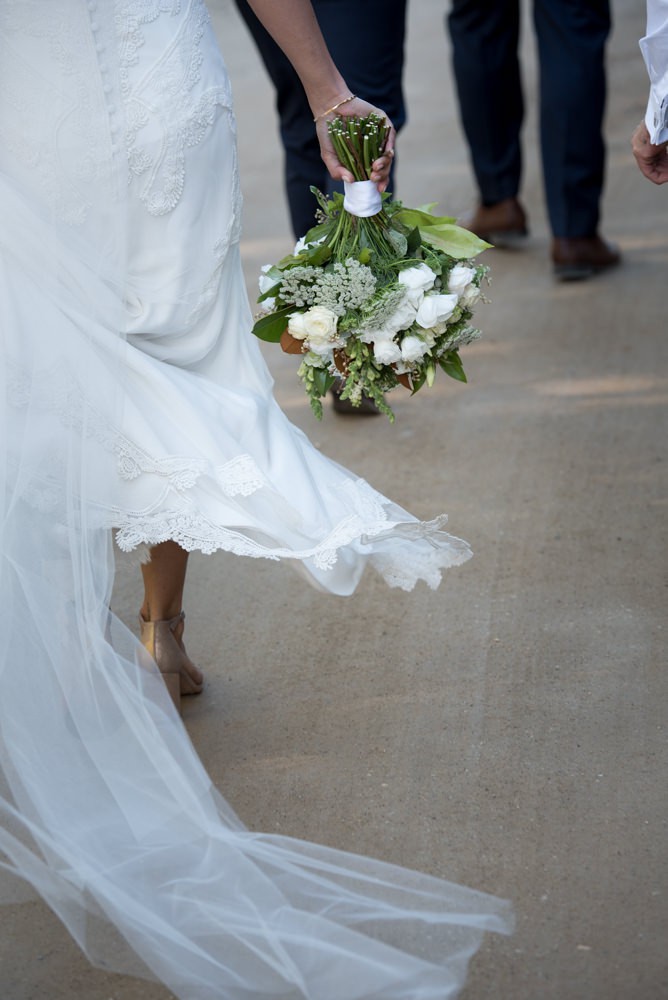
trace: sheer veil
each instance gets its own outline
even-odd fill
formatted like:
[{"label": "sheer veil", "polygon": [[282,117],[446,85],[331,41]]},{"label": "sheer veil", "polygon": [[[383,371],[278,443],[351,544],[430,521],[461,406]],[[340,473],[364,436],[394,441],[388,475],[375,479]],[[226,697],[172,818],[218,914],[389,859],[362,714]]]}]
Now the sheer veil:
[{"label": "sheer veil", "polygon": [[442,520],[423,526],[360,481],[323,458],[286,421],[271,398],[271,382],[251,339],[238,258],[240,204],[229,84],[201,0],[1,0],[0,16],[0,374],[2,419],[0,445],[0,755],[0,854],[5,898],[27,883],[45,899],[94,963],[162,981],[180,998],[308,997],[316,1000],[370,998],[441,1000],[456,993],[484,930],[509,931],[508,906],[492,897],[382,863],[282,837],[249,832],[210,783],[156,671],[133,635],[109,610],[116,541],[128,549],[174,537],[186,547],[301,561],[315,584],[343,594],[352,591],[367,562],[394,584],[437,583],[441,569],[468,558],[467,545],[445,534]]}]

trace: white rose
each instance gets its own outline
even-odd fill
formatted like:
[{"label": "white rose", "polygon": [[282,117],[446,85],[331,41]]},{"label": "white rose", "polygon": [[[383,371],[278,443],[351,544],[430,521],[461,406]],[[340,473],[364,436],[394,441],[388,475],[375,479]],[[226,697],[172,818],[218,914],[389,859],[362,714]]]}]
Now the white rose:
[{"label": "white rose", "polygon": [[425,295],[417,311],[416,322],[425,329],[430,329],[441,323],[445,322],[453,313],[458,303],[458,296],[454,294],[443,295],[439,294]]},{"label": "white rose", "polygon": [[459,264],[453,267],[448,277],[448,290],[452,293],[461,296],[471,283],[475,276],[475,269]]},{"label": "white rose", "polygon": [[471,284],[465,289],[460,298],[460,303],[463,308],[470,308],[476,304],[481,297],[481,291],[479,287],[474,284]]},{"label": "white rose", "polygon": [[311,353],[316,355],[322,359],[324,358],[333,361],[333,344],[329,342],[314,342],[309,340],[309,349]]},{"label": "white rose", "polygon": [[402,356],[401,348],[392,340],[382,340],[374,344],[374,358],[380,364],[392,364],[400,360]]},{"label": "white rose", "polygon": [[268,273],[272,266],[268,264],[262,266],[258,281],[260,293],[264,293],[279,283],[280,279],[279,278],[271,277]]},{"label": "white rose", "polygon": [[436,274],[424,262],[410,268],[401,271],[398,276],[399,283],[406,286],[408,298],[416,308],[422,299],[424,292],[432,288],[436,279]]},{"label": "white rose", "polygon": [[[280,279],[269,276],[267,272],[271,269],[272,265],[267,264],[262,267],[258,280],[259,290],[261,295],[268,291],[279,283]],[[259,305],[262,312],[268,313],[274,311],[276,299],[271,297],[263,300]]]},{"label": "white rose", "polygon": [[427,344],[419,336],[409,335],[403,338],[401,346],[401,358],[406,364],[421,359],[428,349]]},{"label": "white rose", "polygon": [[314,241],[307,243],[306,241],[306,237],[302,236],[297,242],[294,248],[293,252],[293,256],[298,256],[301,251],[308,247],[312,247],[316,246],[326,238],[324,236]]},{"label": "white rose", "polygon": [[338,321],[337,315],[328,308],[321,306],[313,306],[303,314],[303,327],[310,346],[326,344],[330,345],[335,340]]},{"label": "white rose", "polygon": [[291,314],[288,318],[288,331],[295,339],[302,340],[306,339],[306,330],[304,322],[304,314],[298,312]]},{"label": "white rose", "polygon": [[416,320],[416,306],[406,297],[400,304],[393,314],[386,320],[384,330],[391,337],[398,332],[410,328]]}]

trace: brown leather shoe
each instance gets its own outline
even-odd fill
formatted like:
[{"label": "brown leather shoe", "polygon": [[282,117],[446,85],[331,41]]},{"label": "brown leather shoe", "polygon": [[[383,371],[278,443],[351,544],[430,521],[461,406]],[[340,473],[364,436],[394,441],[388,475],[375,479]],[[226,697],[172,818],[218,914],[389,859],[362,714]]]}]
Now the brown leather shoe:
[{"label": "brown leather shoe", "polygon": [[516,197],[512,197],[490,206],[479,205],[473,214],[458,221],[460,225],[474,233],[482,239],[499,248],[510,248],[519,246],[528,235],[527,217],[524,209]]},{"label": "brown leather shoe", "polygon": [[582,280],[618,264],[621,258],[618,248],[596,235],[588,238],[554,238],[552,245],[552,257],[555,275],[559,281]]}]

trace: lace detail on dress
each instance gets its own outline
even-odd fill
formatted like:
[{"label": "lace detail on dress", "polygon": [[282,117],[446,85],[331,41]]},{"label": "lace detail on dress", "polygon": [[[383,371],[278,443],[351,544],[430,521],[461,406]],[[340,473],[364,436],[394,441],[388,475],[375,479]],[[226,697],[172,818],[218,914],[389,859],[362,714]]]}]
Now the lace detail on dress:
[{"label": "lace detail on dress", "polygon": [[[140,52],[145,43],[143,28],[162,14],[181,15],[181,4],[176,0],[144,0],[140,3],[116,0],[116,19],[119,41],[121,94],[126,109],[126,137],[128,157],[131,174],[142,180],[139,197],[149,213],[157,217],[171,212],[179,202],[184,188],[186,172],[186,150],[201,143],[213,123],[220,107],[231,108],[231,92],[225,76],[221,73],[217,79],[222,82],[196,94],[195,89],[200,80],[200,69],[203,59],[200,42],[209,23],[209,15],[202,0],[191,0],[180,27],[172,43],[149,72],[133,83],[133,70],[140,63]],[[144,143],[139,142],[142,131],[148,133]],[[159,142],[153,133],[158,129]]]},{"label": "lace detail on dress", "polygon": [[156,475],[167,480],[170,486],[177,490],[186,490],[193,487],[206,467],[206,463],[200,460],[184,459],[174,456],[164,459],[155,459],[150,457],[141,449],[126,439],[119,436],[115,449],[117,456],[117,466],[119,474],[122,478],[129,481],[137,478],[144,473],[148,473]]},{"label": "lace detail on dress", "polygon": [[[367,555],[370,563],[391,587],[411,591],[419,581],[425,581],[432,590],[438,588],[443,570],[464,562],[472,555],[467,543],[444,532],[436,525],[438,521],[396,524],[389,521],[385,511],[381,523],[363,525],[366,530],[360,536],[361,518],[356,514],[342,520],[318,545],[297,550],[260,543],[242,532],[216,525],[192,511],[171,509],[154,514],[130,514],[120,511],[110,515],[109,527],[115,528],[116,543],[122,551],[144,550],[167,540],[174,540],[187,551],[198,550],[208,555],[221,550],[240,556],[273,560],[309,560],[317,570],[326,572],[335,566],[340,549],[354,545]],[[406,528],[429,543],[421,547],[415,543],[400,545],[395,543],[407,539]],[[350,483],[352,489],[359,488],[359,500],[369,487],[363,480]]]},{"label": "lace detail on dress", "polygon": [[184,492],[193,488],[202,475],[210,474],[226,497],[248,496],[266,485],[266,478],[252,457],[247,454],[241,454],[216,468],[203,459],[175,455],[164,458],[154,458],[114,427],[95,409],[72,373],[56,366],[44,372],[38,381],[25,375],[9,362],[8,367],[14,370],[6,383],[9,403],[16,408],[23,408],[36,403],[41,409],[54,413],[65,427],[79,432],[83,437],[94,440],[106,450],[116,455],[118,475],[125,481],[132,481],[143,475],[155,475],[166,481],[167,485],[177,492]]},{"label": "lace detail on dress", "polygon": [[[4,107],[12,110],[12,114],[0,115],[0,150],[23,165],[22,175],[15,179],[43,202],[58,221],[79,227],[86,219],[91,206],[91,191],[95,190],[100,178],[107,175],[111,139],[99,82],[97,54],[91,35],[91,24],[64,15],[61,6],[33,0],[5,0],[0,6],[0,82]],[[55,93],[49,82],[49,67],[56,67],[61,84]],[[79,151],[76,157],[69,156],[69,150],[75,146]],[[25,42],[30,41],[29,58],[25,58]],[[0,168],[4,165],[0,154]]]},{"label": "lace detail on dress", "polygon": [[185,458],[174,456],[162,459],[153,458],[128,439],[116,433],[114,450],[117,456],[119,476],[128,481],[134,480],[143,474],[151,474],[166,479],[171,488],[180,492],[192,489],[203,474],[210,473],[226,496],[249,496],[265,485],[266,481],[255,461],[249,455],[243,454],[216,468],[212,471],[209,463],[201,459]]},{"label": "lace detail on dress", "polygon": [[248,455],[240,455],[218,468],[216,477],[223,490],[228,497],[241,496],[249,496],[266,485],[266,479],[254,460]]}]

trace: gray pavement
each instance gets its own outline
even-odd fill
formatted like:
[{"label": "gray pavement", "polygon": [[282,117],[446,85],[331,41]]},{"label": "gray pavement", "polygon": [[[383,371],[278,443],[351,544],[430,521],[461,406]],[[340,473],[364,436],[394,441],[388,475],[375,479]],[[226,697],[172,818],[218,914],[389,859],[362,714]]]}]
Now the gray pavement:
[{"label": "gray pavement", "polygon": [[[536,146],[533,36],[526,22],[527,154],[525,193],[533,233],[524,252],[488,252],[493,275],[489,304],[479,311],[485,339],[465,350],[468,387],[442,380],[416,397],[396,395],[396,425],[379,419],[312,418],[289,358],[267,349],[280,402],[321,448],[422,517],[448,510],[452,530],[471,541],[476,558],[447,575],[439,592],[396,593],[369,575],[353,598],[337,599],[314,592],[287,568],[223,555],[192,560],[188,602],[190,653],[207,670],[207,693],[186,703],[186,725],[214,780],[250,827],[316,840],[415,867],[510,898],[517,910],[518,929],[512,938],[488,938],[473,963],[465,1000],[657,1000],[668,997],[668,887],[666,873],[666,691],[668,346],[664,303],[668,264],[668,192],[644,181],[630,158],[629,135],[645,109],[646,81],[637,45],[645,6],[635,0],[617,0],[609,69],[609,175],[604,208],[604,233],[620,243],[626,262],[617,272],[574,286],[555,285],[547,261],[548,242]],[[436,202],[455,215],[472,204],[473,188],[455,109],[442,24],[445,0],[412,0],[406,74],[410,119],[400,144],[398,188],[405,203]],[[271,97],[256,56],[229,0],[211,3],[236,93],[245,208],[244,257],[252,293],[258,268],[290,247]],[[92,970],[42,903],[24,903],[3,911],[0,945],[0,995],[10,1000],[168,1000],[164,988]],[[131,624],[141,596],[135,568],[120,559],[115,608]]]}]

